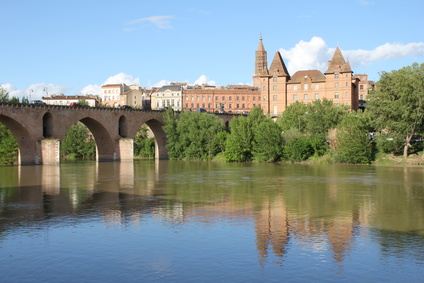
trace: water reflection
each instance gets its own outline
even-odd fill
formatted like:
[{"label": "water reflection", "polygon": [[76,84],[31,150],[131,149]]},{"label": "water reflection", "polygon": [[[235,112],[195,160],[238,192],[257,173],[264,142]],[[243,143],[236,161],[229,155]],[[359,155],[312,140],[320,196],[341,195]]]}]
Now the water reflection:
[{"label": "water reflection", "polygon": [[59,222],[68,219],[100,218],[106,227],[118,229],[130,225],[141,225],[144,218],[151,217],[177,225],[184,223],[210,223],[226,221],[238,225],[250,222],[255,233],[258,262],[263,265],[270,261],[283,266],[289,252],[296,248],[314,254],[323,262],[329,260],[325,255],[331,253],[331,260],[339,266],[366,240],[378,243],[382,255],[392,255],[409,258],[424,263],[424,175],[421,168],[404,167],[337,166],[258,164],[226,164],[202,162],[143,161],[139,162],[83,162],[58,165],[1,167],[0,189],[0,233],[41,225],[50,225],[51,221]]}]

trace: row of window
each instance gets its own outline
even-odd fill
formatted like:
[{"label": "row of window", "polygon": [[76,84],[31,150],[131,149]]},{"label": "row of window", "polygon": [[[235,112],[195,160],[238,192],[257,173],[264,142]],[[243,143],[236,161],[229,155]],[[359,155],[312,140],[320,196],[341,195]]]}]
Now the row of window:
[{"label": "row of window", "polygon": [[[337,99],[341,98],[340,97],[339,93],[337,92],[334,93],[334,98]],[[309,99],[309,95],[308,94],[304,94],[303,96],[303,100],[307,100]],[[298,100],[298,98],[297,94],[294,94],[293,96],[293,100],[296,101]],[[320,99],[318,94],[317,92],[314,96],[315,101],[316,100]],[[345,94],[345,98],[349,98],[349,94],[347,91]],[[277,101],[277,97],[275,94],[272,100]]]},{"label": "row of window", "polygon": [[168,106],[176,107],[180,107],[180,100],[176,100],[176,104],[174,100],[175,99],[166,99],[160,100],[156,100],[156,106],[157,108],[164,107],[170,107]]},{"label": "row of window", "polygon": [[[220,101],[224,101],[226,100],[226,96],[221,96],[221,98],[220,100],[220,96],[215,96],[215,100],[217,101],[222,100]],[[203,100],[201,101],[206,101],[206,97],[204,96],[197,96],[196,99],[198,101]],[[208,101],[212,101],[212,97],[208,95],[207,99]],[[240,98],[239,96],[235,96],[235,100],[239,102]],[[241,97],[241,101],[245,101],[246,99],[247,98],[243,96]],[[230,96],[228,98],[229,101],[232,101],[234,97]],[[188,101],[190,100],[190,96],[186,96],[186,101]],[[253,96],[253,101],[254,101],[258,100],[256,96]],[[192,96],[191,97],[191,101],[194,101],[196,97]],[[261,100],[259,96],[258,99],[259,102]]]},{"label": "row of window", "polygon": [[[245,109],[246,104],[238,104],[238,103],[234,105],[235,107],[233,108],[233,104],[231,103],[230,102],[227,106],[224,104],[220,103],[216,103],[215,106],[216,109],[220,109],[222,108],[227,109]],[[198,108],[211,108],[211,103],[208,103],[207,105],[204,103],[200,104],[200,103],[195,104],[193,103],[190,104],[188,103],[185,104],[186,109],[189,109],[191,106],[191,109]],[[247,104],[247,108],[251,109],[250,108],[250,104]],[[255,105],[257,104],[253,104],[253,107],[257,106]]]},{"label": "row of window", "polygon": [[[165,93],[157,93],[156,95],[157,97],[162,96],[163,97],[164,95],[165,97]],[[172,96],[176,95],[174,96],[179,96],[182,94],[180,93],[174,93],[176,94],[172,93],[171,92],[171,96]],[[169,96],[169,94],[166,95],[167,96]]]}]

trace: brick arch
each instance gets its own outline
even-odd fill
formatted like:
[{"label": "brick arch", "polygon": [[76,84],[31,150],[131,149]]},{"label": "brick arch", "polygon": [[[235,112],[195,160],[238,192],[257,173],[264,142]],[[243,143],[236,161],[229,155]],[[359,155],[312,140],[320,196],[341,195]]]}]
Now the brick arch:
[{"label": "brick arch", "polygon": [[28,164],[40,164],[41,162],[40,151],[40,147],[33,138],[31,134],[23,125],[14,119],[8,116],[0,115],[0,122],[4,124],[12,133],[18,145],[18,162],[23,165]]}]

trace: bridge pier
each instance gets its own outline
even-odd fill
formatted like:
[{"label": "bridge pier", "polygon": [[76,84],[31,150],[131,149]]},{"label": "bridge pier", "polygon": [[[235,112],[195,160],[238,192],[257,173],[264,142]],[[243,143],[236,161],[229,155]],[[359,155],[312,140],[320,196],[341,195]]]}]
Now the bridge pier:
[{"label": "bridge pier", "polygon": [[60,140],[56,139],[43,139],[45,140],[41,140],[41,162],[36,164],[44,164],[42,165],[49,164],[60,164]]},{"label": "bridge pier", "polygon": [[134,143],[133,139],[125,138],[119,140],[119,144],[120,160],[123,161],[132,161],[134,157],[134,150],[133,143]]}]

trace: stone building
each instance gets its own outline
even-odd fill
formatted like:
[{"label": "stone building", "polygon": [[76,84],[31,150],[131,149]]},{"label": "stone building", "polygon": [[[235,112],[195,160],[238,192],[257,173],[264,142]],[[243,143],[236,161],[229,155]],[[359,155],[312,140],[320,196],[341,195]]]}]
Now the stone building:
[{"label": "stone building", "polygon": [[182,109],[183,85],[179,84],[173,84],[171,85],[167,85],[160,88],[153,92],[151,96],[151,106],[153,110],[159,110],[163,109],[167,107],[171,107],[177,111],[181,111]]},{"label": "stone building", "polygon": [[328,63],[328,69],[324,74],[318,70],[302,70],[298,71],[291,76],[288,71],[280,53],[276,52],[269,68],[267,61],[267,53],[265,49],[261,38],[256,52],[255,65],[255,71],[253,77],[253,86],[258,88],[261,93],[261,106],[265,113],[273,115],[279,115],[285,110],[287,106],[298,101],[307,103],[319,99],[328,99],[337,104],[348,105],[351,109],[356,110],[360,108],[359,102],[360,96],[364,101],[371,85],[366,74],[354,76],[349,62],[345,60],[339,48],[337,47],[332,58]]}]

